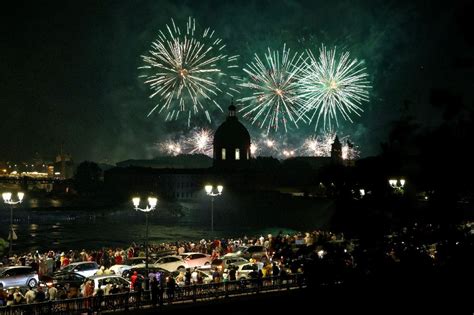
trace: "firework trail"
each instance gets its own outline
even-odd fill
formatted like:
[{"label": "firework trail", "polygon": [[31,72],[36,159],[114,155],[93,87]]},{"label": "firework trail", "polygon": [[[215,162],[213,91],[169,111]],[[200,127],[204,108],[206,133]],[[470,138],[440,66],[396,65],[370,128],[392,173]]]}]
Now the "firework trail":
[{"label": "firework trail", "polygon": [[166,115],[166,120],[177,120],[181,113],[187,117],[188,126],[190,126],[191,118],[199,113],[203,112],[209,122],[211,119],[208,106],[213,104],[222,111],[221,107],[216,100],[216,96],[226,91],[229,95],[236,90],[227,86],[222,78],[225,70],[236,67],[237,56],[229,56],[223,53],[225,46],[221,39],[216,37],[214,31],[208,28],[198,35],[195,20],[190,17],[186,25],[186,31],[182,31],[175,23],[173,18],[171,26],[166,25],[166,29],[158,31],[158,37],[152,44],[148,55],[142,56],[145,65],[139,68],[144,70],[148,73],[140,76],[152,91],[150,98],[158,97],[158,102],[148,114],[149,117],[155,110]]},{"label": "firework trail", "polygon": [[342,116],[343,119],[352,122],[350,115],[355,113],[358,117],[363,110],[361,107],[362,103],[369,100],[369,94],[368,90],[371,88],[367,73],[362,61],[355,59],[350,59],[349,52],[345,52],[336,57],[336,48],[329,50],[323,45],[319,51],[319,56],[315,56],[309,49],[307,52],[308,56],[299,78],[299,92],[304,104],[300,113],[302,119],[307,121],[311,124],[315,119],[315,130],[317,129],[320,119],[323,118],[323,128],[330,131],[333,127],[333,121],[338,126],[338,115]]},{"label": "firework trail", "polygon": [[252,124],[257,124],[259,127],[267,129],[267,134],[272,128],[277,132],[281,123],[287,132],[287,123],[291,122],[296,128],[298,119],[305,121],[305,114],[301,112],[301,106],[297,81],[304,60],[302,54],[290,54],[290,50],[284,46],[282,52],[269,50],[264,56],[264,61],[255,53],[254,61],[247,65],[243,70],[249,76],[249,81],[238,85],[252,91],[252,95],[247,97],[243,97],[238,100],[245,104],[240,111],[244,113],[243,116],[251,121]]}]

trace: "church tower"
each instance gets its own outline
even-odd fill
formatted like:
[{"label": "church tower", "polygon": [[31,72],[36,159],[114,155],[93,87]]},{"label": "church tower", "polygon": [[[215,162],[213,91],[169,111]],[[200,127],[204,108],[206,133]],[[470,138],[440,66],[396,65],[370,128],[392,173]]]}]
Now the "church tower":
[{"label": "church tower", "polygon": [[334,164],[342,164],[343,159],[342,156],[342,145],[338,138],[337,134],[331,148],[331,159]]},{"label": "church tower", "polygon": [[214,167],[233,169],[240,169],[248,166],[250,158],[250,136],[248,131],[242,123],[240,123],[236,114],[236,108],[232,102],[228,109],[229,111],[227,119],[218,127],[214,135],[213,148]]}]

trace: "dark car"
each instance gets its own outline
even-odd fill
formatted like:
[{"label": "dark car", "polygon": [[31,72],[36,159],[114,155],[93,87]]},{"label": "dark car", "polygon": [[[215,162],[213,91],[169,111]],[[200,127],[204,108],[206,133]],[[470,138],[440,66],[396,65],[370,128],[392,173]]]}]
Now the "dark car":
[{"label": "dark car", "polygon": [[52,277],[43,277],[41,281],[45,283],[49,286],[62,287],[69,287],[71,286],[76,287],[80,287],[86,278],[83,276],[77,273],[71,272],[57,272],[59,273],[55,273]]},{"label": "dark car", "polygon": [[[129,258],[126,258],[122,264],[124,265],[133,266],[146,263],[146,258],[144,257],[133,257]],[[150,256],[148,259],[148,263],[150,264],[154,262],[154,258],[153,260]]]},{"label": "dark car", "polygon": [[253,258],[259,261],[263,258],[266,257],[267,257],[266,249],[262,246],[256,245],[252,245],[254,246],[250,246],[242,251],[241,256],[247,259]]}]

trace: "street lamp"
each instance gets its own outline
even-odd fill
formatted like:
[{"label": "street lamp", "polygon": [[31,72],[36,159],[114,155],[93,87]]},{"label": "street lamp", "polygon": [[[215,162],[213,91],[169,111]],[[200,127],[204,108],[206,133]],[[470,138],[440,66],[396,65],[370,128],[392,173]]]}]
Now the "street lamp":
[{"label": "street lamp", "polygon": [[213,216],[214,208],[214,197],[222,194],[223,188],[223,186],[222,185],[218,185],[217,188],[217,192],[214,192],[214,187],[211,185],[206,185],[205,188],[207,195],[211,196],[211,232],[214,232],[214,220]]},{"label": "street lamp", "polygon": [[12,252],[12,245],[13,241],[16,237],[14,236],[13,225],[13,216],[12,212],[13,208],[13,205],[18,204],[22,202],[24,197],[24,193],[22,192],[18,192],[17,195],[17,201],[13,201],[12,198],[12,193],[8,192],[6,192],[2,194],[2,195],[4,203],[10,205],[10,221],[9,242],[9,255],[11,258]]},{"label": "street lamp", "polygon": [[403,193],[403,190],[406,183],[405,179],[389,179],[389,185],[396,190],[397,193]]},{"label": "street lamp", "polygon": [[141,208],[139,207],[140,203],[140,198],[135,196],[132,200],[134,207],[135,210],[144,212],[145,213],[146,221],[146,228],[145,249],[145,260],[146,258],[145,265],[145,288],[147,291],[149,287],[148,278],[148,213],[154,210],[156,207],[158,200],[157,198],[153,197],[148,197],[148,204],[145,208]]}]

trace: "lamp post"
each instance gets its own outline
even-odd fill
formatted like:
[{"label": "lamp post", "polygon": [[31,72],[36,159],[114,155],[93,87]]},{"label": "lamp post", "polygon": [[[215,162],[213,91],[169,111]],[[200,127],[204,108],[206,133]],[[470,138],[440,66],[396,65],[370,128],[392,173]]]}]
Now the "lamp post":
[{"label": "lamp post", "polygon": [[139,207],[140,203],[140,198],[135,196],[132,200],[134,207],[135,210],[144,212],[145,213],[146,221],[146,228],[145,249],[145,260],[146,258],[145,265],[145,288],[147,291],[149,287],[148,278],[148,225],[148,213],[154,210],[156,207],[158,200],[157,198],[153,197],[148,197],[148,204],[145,208],[141,208]]},{"label": "lamp post", "polygon": [[18,204],[22,202],[24,197],[24,193],[22,192],[18,192],[17,195],[18,200],[13,202],[12,197],[12,193],[8,192],[6,192],[2,194],[2,195],[4,203],[10,205],[10,221],[9,242],[9,255],[11,258],[12,252],[12,244],[14,239],[13,222],[13,214],[12,209],[13,211],[13,205]]},{"label": "lamp post", "polygon": [[211,185],[206,185],[205,188],[206,194],[209,196],[211,196],[211,232],[214,232],[214,220],[213,216],[214,208],[214,197],[222,194],[223,188],[223,186],[222,185],[218,185],[217,188],[217,192],[214,192],[214,187]]},{"label": "lamp post", "polygon": [[403,190],[406,183],[405,179],[401,178],[403,179],[389,179],[389,185],[396,190],[396,193],[403,194]]}]

